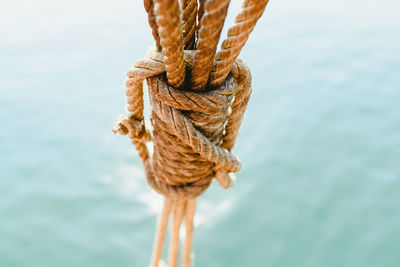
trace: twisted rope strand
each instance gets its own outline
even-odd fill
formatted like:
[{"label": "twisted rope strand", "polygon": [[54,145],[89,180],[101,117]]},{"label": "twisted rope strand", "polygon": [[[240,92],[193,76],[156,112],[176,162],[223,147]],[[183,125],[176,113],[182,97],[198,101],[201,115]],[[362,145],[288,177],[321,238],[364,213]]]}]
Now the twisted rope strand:
[{"label": "twisted rope strand", "polygon": [[235,69],[233,72],[236,72],[237,81],[239,86],[236,92],[234,100],[231,106],[231,114],[228,119],[228,122],[225,128],[226,133],[223,138],[223,143],[222,141],[221,147],[231,151],[236,141],[242,121],[244,112],[245,112],[251,93],[251,75],[250,70],[246,63],[242,59],[237,59],[234,65]]},{"label": "twisted rope strand", "polygon": [[181,0],[182,18],[182,25],[183,39],[184,49],[185,49],[189,50],[194,49],[195,43],[196,24],[197,8],[197,0]]},{"label": "twisted rope strand", "polygon": [[156,0],[155,9],[156,20],[158,27],[158,31],[160,38],[160,42],[165,59],[165,67],[169,84],[175,87],[179,87],[183,84],[185,76],[185,72],[183,56],[182,27],[181,25],[179,5],[177,0]]},{"label": "twisted rope strand", "polygon": [[197,22],[197,26],[196,31],[198,37],[198,32],[201,27],[201,20],[204,13],[204,7],[207,0],[198,0],[198,7]]},{"label": "twisted rope strand", "polygon": [[210,0],[205,3],[204,12],[201,19],[199,33],[198,31],[197,49],[195,53],[194,63],[192,71],[191,84],[193,90],[198,90],[204,88],[208,80],[220,36],[227,12],[230,0]]},{"label": "twisted rope strand", "polygon": [[243,4],[240,12],[236,17],[234,24],[228,29],[228,37],[222,42],[221,49],[216,55],[211,74],[210,83],[213,86],[218,86],[224,81],[228,74],[233,63],[239,54],[242,48],[245,44],[256,23],[263,13],[268,1],[269,0],[245,0]]},{"label": "twisted rope strand", "polygon": [[154,4],[153,0],[144,0],[144,6],[146,11],[148,15],[148,21],[152,31],[153,38],[154,38],[156,43],[156,47],[157,51],[161,51],[160,37],[159,37],[157,28],[156,19],[154,11]]}]

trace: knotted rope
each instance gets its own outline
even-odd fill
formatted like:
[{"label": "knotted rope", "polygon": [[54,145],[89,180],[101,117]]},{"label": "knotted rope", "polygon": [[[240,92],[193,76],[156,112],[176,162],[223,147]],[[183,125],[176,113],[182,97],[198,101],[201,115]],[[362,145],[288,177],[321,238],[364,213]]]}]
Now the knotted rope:
[{"label": "knotted rope", "polygon": [[[196,199],[208,188],[214,177],[224,189],[233,186],[234,177],[232,173],[240,171],[241,163],[231,152],[236,140],[245,110],[251,93],[251,74],[246,64],[237,57],[268,1],[246,0],[233,25],[228,32],[228,37],[222,44],[222,50],[216,54],[216,49],[227,11],[229,0],[216,0],[200,1],[199,9],[195,0],[182,0],[180,7],[177,0],[144,0],[145,7],[156,44],[150,51],[145,59],[136,61],[127,74],[126,88],[127,102],[127,116],[122,116],[114,123],[113,131],[129,136],[138,151],[144,166],[148,184],[157,192],[165,196],[164,206],[160,215],[156,235],[151,266],[158,266],[161,257],[169,215],[173,216],[169,260],[169,267],[176,267],[179,244],[179,230],[185,217],[186,231],[182,266],[189,267]],[[143,111],[143,80],[147,81],[152,111],[151,115],[152,133],[145,127]],[[154,153],[150,156],[146,143],[152,141],[154,144]],[[196,15],[199,22],[196,27]]]}]

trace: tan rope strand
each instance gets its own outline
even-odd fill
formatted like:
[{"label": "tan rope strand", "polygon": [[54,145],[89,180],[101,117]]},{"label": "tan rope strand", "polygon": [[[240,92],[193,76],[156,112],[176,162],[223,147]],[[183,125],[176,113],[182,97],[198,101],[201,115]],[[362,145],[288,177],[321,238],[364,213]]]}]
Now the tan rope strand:
[{"label": "tan rope strand", "polygon": [[249,67],[247,65],[243,60],[237,59],[234,65],[237,79],[238,83],[238,88],[236,92],[234,101],[231,106],[232,112],[228,119],[228,122],[225,128],[226,133],[223,138],[223,142],[221,147],[231,151],[236,141],[242,121],[244,113],[247,107],[248,102],[252,91],[251,86],[251,79],[252,79]]},{"label": "tan rope strand", "polygon": [[194,49],[195,43],[196,24],[197,8],[197,0],[181,0],[182,18],[182,23],[183,39],[184,49],[185,49],[189,50]]},{"label": "tan rope strand", "polygon": [[178,258],[179,250],[179,238],[180,228],[184,214],[186,201],[184,201],[179,199],[174,201],[172,229],[171,232],[170,249],[168,257],[168,261],[169,267],[176,267]]},{"label": "tan rope strand", "polygon": [[194,221],[194,217],[195,213],[197,199],[195,198],[187,200],[186,207],[185,221],[186,229],[186,237],[184,246],[183,259],[183,267],[190,267],[191,257],[191,250],[193,238]]},{"label": "tan rope strand", "polygon": [[144,0],[144,5],[145,9],[148,14],[148,21],[150,26],[152,30],[152,34],[156,43],[156,47],[157,51],[161,51],[160,37],[159,37],[157,28],[156,19],[154,12],[154,4],[153,0]]},{"label": "tan rope strand", "polygon": [[198,7],[197,22],[197,26],[196,30],[197,34],[198,37],[198,32],[201,26],[201,20],[204,13],[204,9],[205,3],[207,0],[198,0]]},{"label": "tan rope strand", "polygon": [[168,223],[169,216],[171,212],[172,204],[173,203],[172,199],[166,198],[164,198],[164,203],[162,211],[161,211],[157,225],[153,250],[152,260],[150,266],[153,267],[158,267],[159,262],[160,262],[163,249],[163,247],[166,235],[166,231]]},{"label": "tan rope strand", "polygon": [[220,36],[224,23],[230,1],[231,0],[210,0],[205,3],[204,9],[204,13],[201,18],[200,27],[198,34],[197,48],[195,54],[194,62],[191,79],[191,86],[193,90],[203,89],[208,80]]},{"label": "tan rope strand", "polygon": [[180,17],[180,10],[177,0],[155,0],[155,10],[156,18],[162,51],[165,57],[165,67],[169,84],[175,87],[180,87],[184,81],[185,73],[183,55],[182,29]]},{"label": "tan rope strand", "polygon": [[229,28],[228,33],[228,37],[222,42],[221,49],[216,55],[211,74],[210,83],[213,86],[218,86],[224,81],[228,74],[233,63],[239,54],[242,48],[245,44],[256,23],[261,16],[269,0],[245,0],[240,11],[235,20],[234,25]]},{"label": "tan rope strand", "polygon": [[[126,89],[127,101],[127,116],[122,116],[114,123],[113,131],[129,136],[138,151],[144,165],[147,182],[154,190],[165,197],[164,205],[159,217],[153,248],[151,267],[158,267],[162,254],[170,214],[172,214],[171,236],[168,257],[169,267],[177,267],[180,241],[179,234],[183,218],[185,218],[186,234],[182,257],[183,267],[190,267],[196,200],[211,184],[212,179],[216,179],[221,187],[228,188],[234,184],[234,172],[240,171],[241,163],[231,152],[237,138],[243,117],[251,92],[251,73],[246,64],[237,58],[269,0],[245,0],[233,26],[229,28],[227,39],[223,41],[220,52],[215,54],[230,0],[199,0],[199,7],[196,0],[181,0],[181,10],[177,0],[143,0],[156,45],[154,49],[150,50],[146,58],[136,61],[127,73]],[[143,112],[143,80],[147,82],[150,100],[152,133],[145,127]],[[149,140],[153,142],[153,152],[151,156],[146,144]],[[185,83],[186,67],[191,76]],[[196,44],[196,33],[199,39]]]}]

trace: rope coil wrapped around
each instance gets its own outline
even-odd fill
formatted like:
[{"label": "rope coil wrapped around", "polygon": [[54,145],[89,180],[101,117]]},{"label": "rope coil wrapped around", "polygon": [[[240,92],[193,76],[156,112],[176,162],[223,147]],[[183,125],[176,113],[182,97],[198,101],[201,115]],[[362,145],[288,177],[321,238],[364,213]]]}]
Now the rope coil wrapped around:
[{"label": "rope coil wrapped around", "polygon": [[[249,68],[242,60],[238,59],[233,66],[231,74],[222,85],[211,90],[196,92],[189,90],[176,89],[168,84],[164,75],[165,69],[160,52],[151,52],[148,59],[137,61],[128,73],[127,88],[128,103],[127,107],[128,117],[121,117],[114,125],[113,130],[122,134],[128,134],[137,148],[145,166],[147,178],[150,186],[158,192],[170,198],[193,198],[198,196],[206,190],[212,181],[215,176],[222,187],[229,188],[232,182],[228,173],[240,171],[240,161],[230,151],[233,147],[251,91],[251,76]],[[143,79],[147,79],[152,110],[153,139],[150,133],[145,127],[143,119]],[[154,153],[151,161],[145,143],[151,140],[154,142]],[[193,56],[193,51],[186,51],[186,63],[191,64]]]},{"label": "rope coil wrapped around", "polygon": [[[186,237],[183,256],[183,267],[189,267],[196,200],[210,185],[214,177],[223,188],[232,187],[234,179],[233,174],[241,169],[241,163],[231,152],[236,140],[243,117],[251,92],[251,75],[248,66],[237,57],[269,0],[245,0],[241,11],[237,16],[234,24],[228,31],[228,37],[222,44],[222,50],[216,54],[216,49],[230,0],[200,0],[199,7],[196,0],[182,0],[180,7],[177,0],[144,0],[145,7],[156,44],[145,59],[138,60],[128,71],[126,85],[127,104],[126,108],[127,116],[122,116],[114,123],[113,132],[129,136],[138,151],[144,166],[148,184],[157,192],[165,197],[164,206],[160,215],[155,240],[151,266],[155,267],[159,266],[169,217],[172,213],[172,227],[168,266],[176,267],[179,244],[179,231],[182,220],[186,222]],[[143,81],[147,82],[152,110],[151,115],[152,133],[145,127],[143,111]],[[152,141],[154,145],[154,153],[150,155],[146,143]]]}]

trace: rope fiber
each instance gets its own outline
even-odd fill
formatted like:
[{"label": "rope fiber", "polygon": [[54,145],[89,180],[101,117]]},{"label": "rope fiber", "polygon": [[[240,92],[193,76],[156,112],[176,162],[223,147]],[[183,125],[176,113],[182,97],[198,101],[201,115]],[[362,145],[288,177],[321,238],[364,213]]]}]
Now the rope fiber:
[{"label": "rope fiber", "polygon": [[[237,57],[262,13],[269,0],[245,0],[233,25],[229,28],[227,37],[222,43],[220,52],[216,52],[230,0],[180,0],[143,0],[155,44],[144,59],[137,60],[127,72],[126,90],[127,102],[127,116],[120,116],[113,126],[113,132],[129,136],[142,159],[148,184],[157,192],[164,196],[164,204],[158,220],[151,263],[152,267],[161,267],[163,262],[161,258],[166,235],[169,217],[173,217],[167,266],[176,267],[178,263],[179,245],[179,231],[183,222],[186,226],[186,237],[184,243],[182,263],[184,267],[192,266],[191,249],[193,237],[194,218],[197,199],[210,185],[214,177],[224,189],[232,186],[235,178],[233,174],[241,169],[241,162],[232,152],[251,92],[251,73],[245,62]],[[143,83],[146,80],[148,86],[151,109],[152,132],[145,127],[143,111]],[[153,141],[154,151],[151,156],[146,144]]]}]

